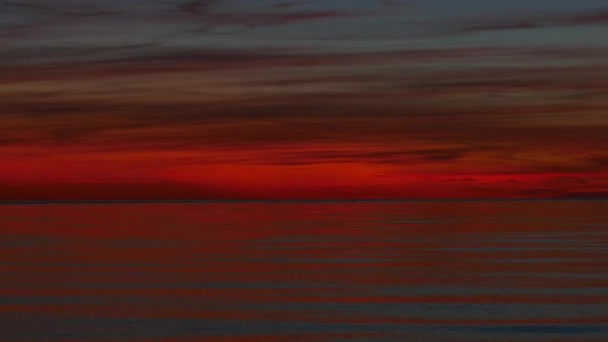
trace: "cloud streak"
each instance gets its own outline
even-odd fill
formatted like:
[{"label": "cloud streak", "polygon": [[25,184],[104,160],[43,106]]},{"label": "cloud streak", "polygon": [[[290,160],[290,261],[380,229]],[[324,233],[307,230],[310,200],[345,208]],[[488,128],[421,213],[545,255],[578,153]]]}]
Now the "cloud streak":
[{"label": "cloud streak", "polygon": [[582,25],[601,25],[608,24],[608,7],[602,7],[600,8],[588,9],[579,11],[574,13],[533,14],[502,15],[499,17],[489,18],[485,18],[472,25],[463,27],[457,31],[464,32],[505,31],[561,27],[575,26]]}]

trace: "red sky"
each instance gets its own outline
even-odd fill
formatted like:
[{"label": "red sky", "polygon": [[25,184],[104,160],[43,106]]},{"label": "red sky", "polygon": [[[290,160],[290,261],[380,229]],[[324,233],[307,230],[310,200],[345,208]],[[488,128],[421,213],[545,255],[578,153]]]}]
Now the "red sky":
[{"label": "red sky", "polygon": [[5,2],[0,9],[0,200],[126,199],[401,198],[494,198],[599,197],[608,195],[608,47],[604,38],[608,32],[605,10],[594,2],[556,7],[543,0],[531,0],[524,10],[490,1],[481,7],[464,0],[457,9],[447,2],[352,1],[350,2],[215,1],[168,1],[163,5],[136,6],[115,1],[77,6],[67,1]]}]

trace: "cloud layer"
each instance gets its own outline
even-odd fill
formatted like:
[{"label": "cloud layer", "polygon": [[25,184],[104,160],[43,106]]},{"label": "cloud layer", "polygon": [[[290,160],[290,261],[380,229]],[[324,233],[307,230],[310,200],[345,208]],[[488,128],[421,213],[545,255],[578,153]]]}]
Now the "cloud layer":
[{"label": "cloud layer", "polygon": [[497,1],[463,1],[458,3],[443,1],[280,1],[262,0],[128,1],[12,1],[0,1],[0,128],[0,154],[7,166],[0,171],[1,199],[72,198],[205,198],[484,197],[597,197],[608,192],[608,101],[605,95],[608,85],[608,54],[606,8],[598,1],[566,5],[537,0],[507,5]]}]

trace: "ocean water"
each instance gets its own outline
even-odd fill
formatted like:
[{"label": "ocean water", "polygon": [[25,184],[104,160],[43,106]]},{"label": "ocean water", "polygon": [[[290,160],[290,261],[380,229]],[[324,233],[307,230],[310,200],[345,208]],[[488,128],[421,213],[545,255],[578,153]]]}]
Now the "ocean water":
[{"label": "ocean water", "polygon": [[0,341],[449,341],[608,341],[608,201],[427,201],[415,202],[229,202],[0,205]]}]

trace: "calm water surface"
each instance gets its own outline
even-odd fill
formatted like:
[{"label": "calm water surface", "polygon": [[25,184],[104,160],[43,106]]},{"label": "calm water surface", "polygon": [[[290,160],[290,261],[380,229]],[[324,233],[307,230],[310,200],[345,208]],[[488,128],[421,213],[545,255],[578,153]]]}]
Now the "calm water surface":
[{"label": "calm water surface", "polygon": [[402,202],[162,203],[0,205],[0,341],[483,341],[608,341],[608,201],[511,201],[481,202]]}]

